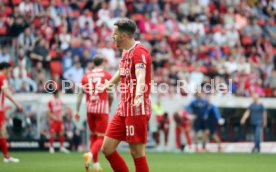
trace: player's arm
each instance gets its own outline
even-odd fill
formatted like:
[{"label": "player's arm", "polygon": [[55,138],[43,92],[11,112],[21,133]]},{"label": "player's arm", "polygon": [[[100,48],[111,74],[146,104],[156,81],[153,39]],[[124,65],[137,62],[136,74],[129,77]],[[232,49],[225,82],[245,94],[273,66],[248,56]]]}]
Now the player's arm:
[{"label": "player's arm", "polygon": [[145,86],[146,67],[147,66],[143,63],[137,63],[135,66],[135,73],[137,81],[136,88],[136,90],[134,102],[134,106],[138,106],[142,103],[142,99],[141,99],[143,95]]},{"label": "player's arm", "polygon": [[250,114],[250,110],[249,109],[247,110],[246,111],[243,115],[240,122],[243,126],[244,125],[246,121]]},{"label": "player's arm", "polygon": [[20,103],[15,100],[8,88],[8,86],[4,86],[3,88],[2,86],[2,90],[5,96],[6,97],[16,106],[19,111],[23,111],[23,107]]},{"label": "player's arm", "polygon": [[218,107],[217,106],[213,106],[213,110],[216,118],[219,124],[219,125],[223,125],[225,121],[224,119],[223,119]]},{"label": "player's arm", "polygon": [[105,83],[103,87],[99,89],[104,90],[105,90],[112,87],[114,85],[118,84],[120,80],[120,76],[119,69],[108,82],[108,80],[105,80]]},{"label": "player's arm", "polygon": [[84,93],[84,91],[82,87],[79,91],[77,99],[76,112],[75,117],[74,117],[76,121],[79,121],[80,117],[80,107]]},{"label": "player's arm", "polygon": [[263,127],[266,128],[267,126],[267,111],[264,110],[263,115]]},{"label": "player's arm", "polygon": [[113,93],[108,93],[108,94],[109,107],[111,108],[114,98],[114,97]]}]

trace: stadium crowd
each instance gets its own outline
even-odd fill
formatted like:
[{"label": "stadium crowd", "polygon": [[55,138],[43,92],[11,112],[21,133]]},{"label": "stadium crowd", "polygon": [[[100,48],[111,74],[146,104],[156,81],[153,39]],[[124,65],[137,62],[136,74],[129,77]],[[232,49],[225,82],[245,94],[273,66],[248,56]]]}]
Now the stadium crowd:
[{"label": "stadium crowd", "polygon": [[[138,28],[137,39],[144,43],[151,50],[153,61],[153,73],[155,81],[159,83],[167,83],[172,86],[169,94],[174,94],[178,79],[186,81],[191,88],[195,88],[195,84],[208,83],[214,78],[216,83],[223,83],[230,84],[229,79],[232,79],[232,91],[235,96],[250,96],[253,92],[266,97],[276,97],[276,33],[275,16],[276,2],[272,0],[145,0],[107,0],[103,1],[97,0],[92,1],[76,0],[1,0],[0,5],[0,33],[2,40],[10,40],[12,44],[1,43],[0,62],[5,61],[13,64],[13,75],[10,81],[14,91],[19,92],[45,92],[43,85],[49,78],[60,84],[61,79],[68,79],[79,83],[83,74],[94,67],[91,60],[96,53],[101,53],[105,55],[109,70],[114,71],[120,59],[120,51],[116,50],[112,38],[112,28],[114,21],[120,17],[129,17],[136,21]],[[187,91],[181,94],[186,95]]]}]

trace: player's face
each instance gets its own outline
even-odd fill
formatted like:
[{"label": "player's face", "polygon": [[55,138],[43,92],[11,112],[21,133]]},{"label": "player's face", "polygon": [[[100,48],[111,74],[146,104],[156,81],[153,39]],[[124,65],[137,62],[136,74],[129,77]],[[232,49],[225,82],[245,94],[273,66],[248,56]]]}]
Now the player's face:
[{"label": "player's face", "polygon": [[6,77],[10,77],[12,70],[12,68],[10,67],[4,70],[4,74]]},{"label": "player's face", "polygon": [[122,48],[123,40],[123,38],[122,33],[119,32],[118,27],[119,26],[114,26],[114,29],[112,37],[115,42],[117,47],[120,48]]}]

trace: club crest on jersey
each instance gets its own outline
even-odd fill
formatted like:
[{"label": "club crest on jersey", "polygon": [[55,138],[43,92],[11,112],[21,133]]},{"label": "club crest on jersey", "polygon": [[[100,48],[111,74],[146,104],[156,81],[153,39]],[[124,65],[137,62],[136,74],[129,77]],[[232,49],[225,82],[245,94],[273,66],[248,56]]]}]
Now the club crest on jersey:
[{"label": "club crest on jersey", "polygon": [[129,75],[130,74],[130,70],[125,68],[120,68],[120,75],[125,76],[125,75]]}]

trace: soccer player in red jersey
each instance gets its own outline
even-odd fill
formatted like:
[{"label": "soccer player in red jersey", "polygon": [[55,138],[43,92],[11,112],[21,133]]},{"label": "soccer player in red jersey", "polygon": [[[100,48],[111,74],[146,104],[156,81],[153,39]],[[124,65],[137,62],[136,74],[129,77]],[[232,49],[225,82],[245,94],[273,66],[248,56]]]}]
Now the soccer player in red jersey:
[{"label": "soccer player in red jersey", "polygon": [[151,113],[151,103],[149,98],[151,77],[151,57],[150,53],[146,48],[146,47],[139,42],[135,41],[134,36],[136,28],[136,24],[132,20],[126,19],[119,19],[114,25],[113,38],[117,45],[117,47],[123,49],[121,61],[120,62],[119,69],[114,75],[110,81],[106,83],[102,89],[108,88],[120,82],[121,98],[115,114],[108,126],[102,149],[106,158],[115,172],[128,172],[129,170],[125,162],[116,150],[117,146],[121,141],[125,141],[129,143],[130,152],[134,161],[136,172],[148,172],[149,170],[145,152],[145,147],[147,140],[147,131],[148,123]]},{"label": "soccer player in red jersey", "polygon": [[15,105],[19,111],[23,111],[23,109],[22,105],[17,102],[12,96],[8,88],[7,78],[10,74],[11,70],[11,67],[9,63],[3,62],[4,63],[0,63],[0,149],[1,149],[4,156],[4,162],[7,163],[11,162],[18,163],[19,161],[20,160],[9,156],[8,149],[7,141],[6,140],[7,135],[6,133],[5,122],[6,118],[5,116],[5,112],[4,101],[6,96],[11,102],[15,104]]},{"label": "soccer player in red jersey", "polygon": [[101,171],[102,169],[99,163],[98,158],[98,153],[101,149],[104,137],[105,132],[108,124],[108,118],[113,97],[111,96],[114,94],[108,94],[108,91],[100,92],[97,91],[97,87],[104,84],[106,80],[111,80],[112,75],[105,70],[104,69],[104,56],[99,54],[93,58],[95,68],[89,72],[84,75],[82,79],[82,89],[80,90],[77,102],[77,112],[75,118],[78,120],[80,117],[80,107],[82,98],[84,93],[86,93],[86,101],[87,117],[87,121],[90,131],[90,152],[84,154],[85,165],[85,169],[88,171],[90,167],[91,160],[93,160],[93,171]]},{"label": "soccer player in red jersey", "polygon": [[184,147],[182,146],[181,139],[181,133],[183,132],[185,134],[188,146],[185,146],[185,151],[190,152],[192,152],[192,140],[190,134],[191,123],[190,122],[190,117],[187,111],[183,110],[179,110],[179,111],[174,113],[173,117],[176,124],[175,130],[176,136],[176,141],[177,147],[179,150],[183,150]]},{"label": "soccer player in red jersey", "polygon": [[54,139],[57,134],[59,134],[60,147],[60,151],[65,153],[69,153],[69,149],[68,151],[64,146],[64,135],[63,116],[63,109],[65,106],[63,102],[60,98],[60,92],[61,91],[57,90],[53,93],[54,95],[54,99],[50,100],[48,103],[48,107],[49,109],[48,114],[51,121],[50,124],[50,142],[49,151],[50,153],[54,153],[54,148],[53,143],[54,145]]}]

